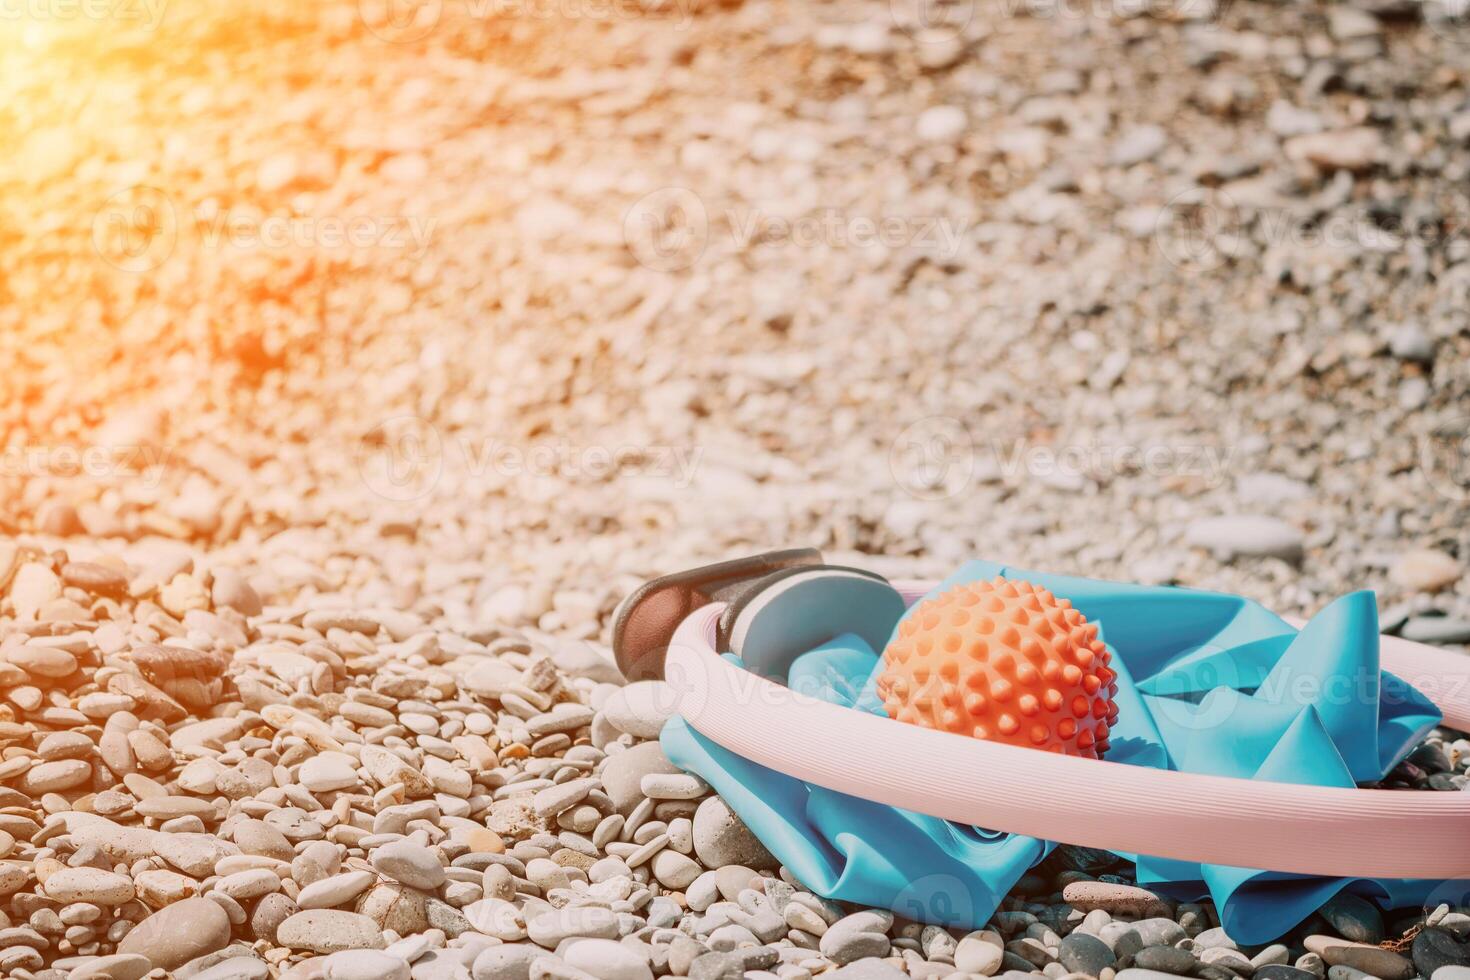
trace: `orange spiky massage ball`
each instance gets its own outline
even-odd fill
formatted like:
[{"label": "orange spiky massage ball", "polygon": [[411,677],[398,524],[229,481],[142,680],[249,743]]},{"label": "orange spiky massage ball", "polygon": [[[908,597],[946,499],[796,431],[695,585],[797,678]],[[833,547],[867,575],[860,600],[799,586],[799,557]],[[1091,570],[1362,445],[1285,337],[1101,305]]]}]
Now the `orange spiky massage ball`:
[{"label": "orange spiky massage ball", "polygon": [[1112,658],[1092,625],[1068,601],[1026,581],[1000,579],[962,584],[921,603],[904,621],[883,654],[884,668],[876,686],[889,716],[900,721],[1004,743],[1097,759],[1109,748],[1109,728],[1116,720],[1116,673],[1108,667]]}]

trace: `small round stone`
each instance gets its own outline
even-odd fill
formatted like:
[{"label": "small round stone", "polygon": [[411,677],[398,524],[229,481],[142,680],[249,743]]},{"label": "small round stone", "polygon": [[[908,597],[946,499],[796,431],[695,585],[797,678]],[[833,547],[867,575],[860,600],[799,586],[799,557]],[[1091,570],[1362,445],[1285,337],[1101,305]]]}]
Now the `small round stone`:
[{"label": "small round stone", "polygon": [[1279,964],[1270,964],[1258,968],[1252,976],[1257,980],[1321,980],[1320,975],[1296,967]]},{"label": "small round stone", "polygon": [[1391,951],[1375,946],[1355,943],[1339,937],[1312,935],[1304,939],[1304,945],[1308,951],[1319,954],[1329,967],[1341,965],[1351,967],[1387,980],[1407,980],[1415,975],[1415,966],[1410,960]]},{"label": "small round stone", "polygon": [[309,791],[317,793],[348,789],[357,785],[359,781],[357,771],[350,758],[336,753],[323,753],[305,761],[301,766],[298,775],[299,782]]},{"label": "small round stone", "polygon": [[370,860],[374,868],[384,875],[409,887],[432,891],[444,883],[446,876],[444,867],[431,849],[408,840],[399,840],[384,845],[373,851]]},{"label": "small round stone", "polygon": [[66,584],[76,586],[94,594],[116,598],[122,598],[127,591],[128,583],[127,577],[113,568],[93,562],[68,562],[61,568],[61,578]]},{"label": "small round stone", "polygon": [[267,980],[270,973],[269,968],[264,961],[253,955],[240,954],[226,957],[200,972],[192,975],[190,980]]},{"label": "small round stone", "polygon": [[658,742],[645,742],[609,756],[600,773],[601,779],[608,796],[621,814],[627,816],[644,797],[641,788],[641,781],[647,775],[655,773],[674,774],[682,773],[667,758]]},{"label": "small round stone", "polygon": [[92,767],[87,761],[69,759],[41,763],[26,771],[19,782],[19,787],[33,798],[37,798],[48,793],[58,793],[78,787],[92,779]]},{"label": "small round stone", "polygon": [[[1153,917],[1129,923],[1106,923],[1118,930],[1135,932],[1140,945],[1145,947],[1174,946],[1187,937],[1186,930],[1172,918],[1162,917]],[[1108,942],[1108,938],[1099,931],[1100,938]],[[1108,914],[1098,910],[1098,914]]]},{"label": "small round stone", "polygon": [[954,956],[954,962],[957,970],[961,972],[989,976],[995,975],[1001,967],[1005,952],[1002,938],[997,933],[985,931],[968,934],[959,941]]},{"label": "small round stone", "polygon": [[573,942],[561,955],[568,965],[604,980],[653,980],[653,974],[647,962],[629,947],[610,940],[588,939]]},{"label": "small round stone", "polygon": [[295,850],[278,828],[257,819],[244,819],[234,825],[233,838],[235,843],[244,853],[274,858],[278,860],[291,861],[295,856]]},{"label": "small round stone", "polygon": [[267,868],[256,868],[236,872],[220,878],[215,884],[215,890],[240,902],[247,902],[279,890],[281,885],[280,876],[274,871]]},{"label": "small round stone", "polygon": [[601,711],[617,729],[643,739],[656,739],[667,721],[674,715],[677,704],[674,689],[664,681],[651,680],[631,683],[611,694]]},{"label": "small round stone", "polygon": [[736,864],[759,869],[774,868],[779,864],[765,846],[720,796],[714,795],[701,802],[694,816],[692,832],[695,854],[706,867],[713,868]]},{"label": "small round stone", "polygon": [[1382,914],[1376,906],[1360,896],[1345,892],[1338,895],[1324,905],[1318,912],[1345,938],[1357,942],[1376,944],[1383,940],[1385,932]]},{"label": "small round stone", "polygon": [[651,864],[652,873],[659,882],[670,889],[681,890],[689,886],[703,871],[698,863],[674,850],[664,849],[654,855]]},{"label": "small round stone", "polygon": [[891,914],[874,911],[860,911],[845,917],[829,927],[819,940],[819,949],[823,955],[839,966],[870,957],[882,957],[888,954],[892,944],[886,934],[893,921]]},{"label": "small round stone", "polygon": [[199,957],[224,948],[230,941],[231,925],[229,916],[219,904],[207,898],[187,898],[154,912],[130,931],[118,946],[118,953],[146,955],[155,967],[171,970]]},{"label": "small round stone", "polygon": [[527,919],[526,928],[529,938],[538,945],[554,950],[564,940],[574,937],[616,939],[619,935],[618,919],[611,910],[597,907],[570,907],[563,909],[548,911]]},{"label": "small round stone", "polygon": [[493,854],[503,853],[505,849],[504,841],[501,836],[488,828],[476,827],[466,832],[463,838],[463,842],[470,851],[478,853]]},{"label": "small round stone", "polygon": [[1169,946],[1149,946],[1134,953],[1134,963],[1138,967],[1159,972],[1180,975],[1189,975],[1198,966],[1198,960],[1191,951]]},{"label": "small round stone", "polygon": [[692,800],[703,796],[709,789],[708,784],[696,776],[683,773],[668,774],[652,773],[644,776],[640,782],[640,789],[645,797],[661,800]]},{"label": "small round stone", "polygon": [[367,871],[352,871],[319,880],[301,889],[296,903],[301,909],[330,908],[342,905],[354,899],[369,888],[377,879],[375,875]]},{"label": "small round stone", "polygon": [[277,941],[283,946],[319,953],[330,953],[353,949],[382,949],[386,944],[380,927],[368,916],[345,910],[327,909],[315,909],[298,912],[281,923],[277,930]]},{"label": "small round stone", "polygon": [[1071,972],[1098,976],[1104,968],[1111,967],[1116,961],[1116,957],[1112,950],[1098,938],[1081,932],[1073,932],[1061,940],[1059,948],[1058,961]]},{"label": "small round stone", "polygon": [[237,570],[227,567],[218,567],[213,570],[212,598],[216,606],[231,608],[245,616],[258,616],[262,612],[263,604],[258,594]]},{"label": "small round stone", "polygon": [[1431,927],[1422,930],[1415,938],[1411,947],[1412,960],[1421,976],[1430,977],[1439,970],[1447,966],[1460,967],[1470,966],[1470,942],[1443,928]]},{"label": "small round stone", "polygon": [[73,969],[67,976],[67,980],[140,980],[154,968],[148,957],[140,954],[116,954],[107,956],[101,956]]},{"label": "small round stone", "polygon": [[355,949],[336,952],[326,957],[322,965],[324,980],[409,980],[410,974],[409,964],[398,956],[377,950]]},{"label": "small round stone", "polygon": [[1113,915],[1121,914],[1141,918],[1173,915],[1173,903],[1150,891],[1139,887],[1100,881],[1084,881],[1068,884],[1063,890],[1063,901],[1081,911],[1103,910]]},{"label": "small round stone", "polygon": [[[532,962],[548,955],[546,951],[527,944],[505,944],[484,949],[474,960],[470,973],[472,980],[528,980]],[[442,973],[445,980],[464,975],[461,973]],[[441,974],[435,974],[436,980]]]},{"label": "small round stone", "polygon": [[249,922],[251,934],[259,939],[275,945],[279,925],[299,911],[297,904],[284,894],[278,892],[263,896],[252,911]]},{"label": "small round stone", "polygon": [[927,108],[920,113],[916,122],[916,133],[920,140],[933,143],[953,142],[963,134],[968,124],[967,117],[963,109],[957,106],[941,105]]},{"label": "small round stone", "polygon": [[61,868],[46,879],[45,892],[48,897],[63,903],[85,902],[101,906],[115,906],[124,904],[134,899],[135,891],[133,881],[126,876],[89,867]]}]

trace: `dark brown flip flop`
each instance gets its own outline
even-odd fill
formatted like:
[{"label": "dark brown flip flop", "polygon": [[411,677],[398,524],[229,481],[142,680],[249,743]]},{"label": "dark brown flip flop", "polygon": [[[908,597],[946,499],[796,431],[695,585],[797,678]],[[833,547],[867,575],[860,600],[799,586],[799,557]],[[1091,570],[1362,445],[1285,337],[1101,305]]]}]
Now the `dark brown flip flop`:
[{"label": "dark brown flip flop", "polygon": [[666,651],[674,631],[689,613],[712,602],[725,601],[747,583],[788,568],[821,565],[823,555],[816,549],[803,548],[769,552],[691,569],[655,579],[639,587],[620,603],[613,617],[613,651],[619,669],[630,682],[662,678]]}]

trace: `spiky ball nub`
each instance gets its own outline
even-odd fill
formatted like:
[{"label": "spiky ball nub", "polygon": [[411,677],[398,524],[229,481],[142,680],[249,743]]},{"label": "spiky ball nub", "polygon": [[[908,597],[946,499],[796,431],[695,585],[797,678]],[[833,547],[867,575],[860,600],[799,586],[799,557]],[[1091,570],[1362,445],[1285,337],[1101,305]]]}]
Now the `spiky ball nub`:
[{"label": "spiky ball nub", "polygon": [[1111,656],[1092,625],[1069,602],[1024,580],[997,579],[959,585],[923,602],[907,616],[883,654],[884,668],[876,686],[890,718],[958,734],[1095,759],[1108,750],[1110,728],[1118,717],[1116,673],[1110,669]]}]

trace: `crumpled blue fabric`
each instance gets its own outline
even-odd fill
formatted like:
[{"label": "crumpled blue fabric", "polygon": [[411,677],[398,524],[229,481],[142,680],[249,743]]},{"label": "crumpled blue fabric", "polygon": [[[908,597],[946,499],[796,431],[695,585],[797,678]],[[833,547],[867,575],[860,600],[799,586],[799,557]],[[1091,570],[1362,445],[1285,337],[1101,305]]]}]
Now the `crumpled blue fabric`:
[{"label": "crumpled blue fabric", "polygon": [[[1425,696],[1379,666],[1376,604],[1372,592],[1349,593],[1320,612],[1299,632],[1257,603],[1229,594],[1101,581],[1018,569],[991,562],[971,561],[931,592],[998,576],[1028,580],[1068,599],[1099,629],[1117,669],[1119,718],[1111,733],[1110,762],[1247,778],[1341,787],[1380,780],[1440,721],[1440,713]],[[984,925],[1011,887],[1054,846],[1044,840],[965,826],[824,789],[750,762],[703,737],[676,716],[665,725],[660,742],[671,761],[708,781],[798,879],[821,896],[889,909],[913,920],[969,929]],[[1391,908],[1421,903],[1443,882],[1308,877],[1127,854],[1136,864],[1139,883],[1181,900],[1212,897],[1228,933],[1239,943],[1266,943],[1285,934],[1340,891],[1349,890]],[[862,640],[848,633],[796,658],[786,678],[788,686],[835,703],[884,716],[874,689],[881,656]],[[1209,833],[1209,813],[1200,813],[1200,833]]]}]

